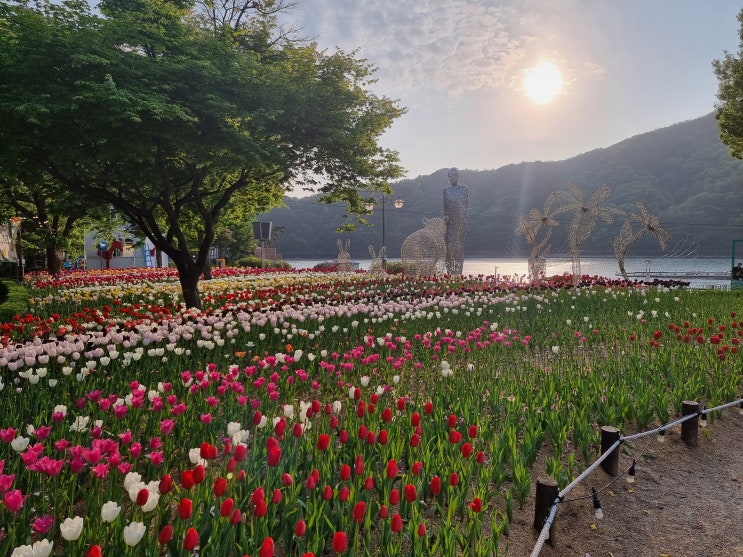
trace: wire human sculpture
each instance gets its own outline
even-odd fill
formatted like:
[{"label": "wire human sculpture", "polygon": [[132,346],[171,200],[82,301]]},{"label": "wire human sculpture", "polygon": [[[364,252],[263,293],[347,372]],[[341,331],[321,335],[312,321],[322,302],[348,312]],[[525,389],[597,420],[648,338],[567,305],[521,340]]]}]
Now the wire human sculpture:
[{"label": "wire human sculpture", "polygon": [[446,273],[453,276],[462,274],[464,258],[464,247],[467,222],[468,198],[468,188],[458,183],[459,179],[459,172],[457,168],[451,167],[448,172],[449,186],[443,190],[443,201],[445,220]]},{"label": "wire human sculpture", "polygon": [[404,240],[401,249],[401,256],[406,275],[427,276],[439,274],[445,268],[447,253],[445,238],[446,223],[444,218],[423,219],[424,227],[415,231]]}]

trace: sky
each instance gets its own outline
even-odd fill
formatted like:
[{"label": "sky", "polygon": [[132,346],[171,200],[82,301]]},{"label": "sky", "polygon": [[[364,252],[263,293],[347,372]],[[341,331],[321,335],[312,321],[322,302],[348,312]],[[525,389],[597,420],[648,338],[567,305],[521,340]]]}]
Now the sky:
[{"label": "sky", "polygon": [[[302,35],[312,38],[321,50],[354,52],[377,68],[372,92],[397,100],[407,110],[380,139],[381,146],[398,151],[407,179],[429,174],[446,167],[477,170],[495,169],[514,162],[563,160],[600,147],[607,147],[632,136],[702,116],[714,110],[718,83],[711,62],[724,56],[725,51],[737,55],[739,44],[738,14],[743,8],[743,2],[726,0],[306,0],[283,18],[285,23],[300,27]],[[542,61],[550,63],[563,79],[558,94],[546,102],[537,102],[525,94],[524,76]]]}]

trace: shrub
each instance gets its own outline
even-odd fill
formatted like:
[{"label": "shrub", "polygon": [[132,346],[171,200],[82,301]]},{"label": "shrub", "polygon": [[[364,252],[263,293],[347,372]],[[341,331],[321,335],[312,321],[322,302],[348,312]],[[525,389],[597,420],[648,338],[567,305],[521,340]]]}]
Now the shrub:
[{"label": "shrub", "polygon": [[24,285],[12,280],[0,280],[0,322],[6,322],[11,321],[14,315],[24,315],[28,312],[29,306],[29,291]]}]

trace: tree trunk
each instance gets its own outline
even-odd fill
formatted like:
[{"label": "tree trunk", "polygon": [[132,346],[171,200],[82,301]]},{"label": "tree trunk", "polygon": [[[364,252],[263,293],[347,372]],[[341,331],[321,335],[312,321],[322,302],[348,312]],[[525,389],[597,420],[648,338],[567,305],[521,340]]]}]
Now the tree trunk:
[{"label": "tree trunk", "polygon": [[62,252],[59,250],[57,245],[47,245],[45,248],[47,268],[48,273],[53,276],[57,276],[61,270],[62,264]]},{"label": "tree trunk", "polygon": [[198,284],[200,273],[195,265],[191,265],[186,268],[179,268],[179,279],[185,304],[189,308],[194,308],[201,309],[200,292],[199,294]]}]

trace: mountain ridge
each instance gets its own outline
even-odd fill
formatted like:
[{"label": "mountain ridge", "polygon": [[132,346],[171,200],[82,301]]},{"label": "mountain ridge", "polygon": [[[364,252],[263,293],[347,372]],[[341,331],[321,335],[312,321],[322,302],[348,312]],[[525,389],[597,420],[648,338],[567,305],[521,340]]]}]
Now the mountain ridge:
[{"label": "mountain ridge", "polygon": [[[651,214],[659,216],[661,224],[672,236],[667,253],[695,251],[700,256],[729,255],[732,239],[743,238],[743,161],[733,158],[719,138],[719,131],[713,113],[634,136],[607,147],[598,148],[560,161],[537,161],[514,163],[490,170],[460,169],[460,183],[468,186],[470,199],[465,255],[481,257],[526,256],[529,249],[515,233],[519,214],[526,214],[532,207],[542,208],[549,192],[565,189],[568,182],[575,182],[588,200],[595,189],[604,184],[612,187],[612,194],[606,203],[625,211],[633,211],[637,202],[643,203]],[[351,239],[351,257],[358,259],[367,259],[369,244],[379,251],[382,241],[381,211],[377,208],[368,219],[373,226],[356,225],[356,231],[339,233],[334,230],[347,223],[357,223],[355,217],[346,214],[345,204],[325,205],[312,196],[307,198],[285,198],[286,207],[277,208],[259,218],[287,228],[279,240],[279,250],[285,258],[326,259],[337,256],[337,238]],[[423,219],[442,215],[442,190],[447,185],[446,166],[430,174],[395,182],[385,211],[387,252],[390,259],[398,258],[402,242],[408,234],[423,226]],[[625,219],[620,217],[608,225],[600,222],[581,250],[585,255],[612,255],[612,241]],[[567,252],[567,222],[571,215],[564,214],[554,232],[553,252]],[[645,238],[632,248],[631,255],[658,255],[663,253],[653,239]],[[402,209],[394,209],[389,201],[399,198],[406,201]]]}]

